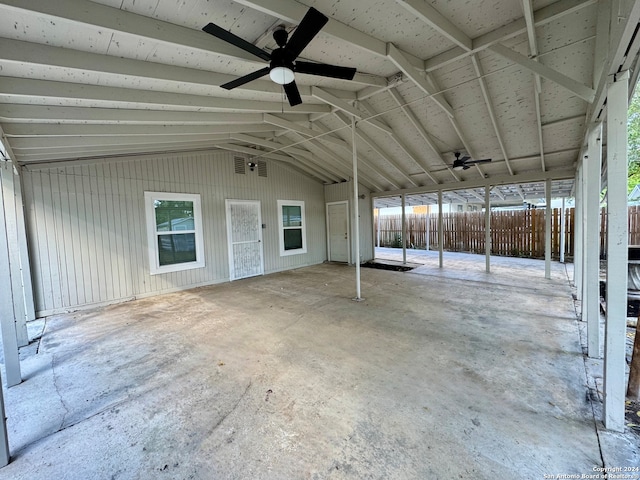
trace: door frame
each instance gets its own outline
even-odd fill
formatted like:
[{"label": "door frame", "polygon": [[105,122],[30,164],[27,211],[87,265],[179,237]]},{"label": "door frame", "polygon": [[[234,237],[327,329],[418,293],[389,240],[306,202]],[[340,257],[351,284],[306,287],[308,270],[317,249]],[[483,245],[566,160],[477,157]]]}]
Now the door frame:
[{"label": "door frame", "polygon": [[331,244],[330,237],[329,214],[329,206],[333,205],[342,204],[346,206],[347,234],[347,263],[351,265],[351,253],[352,249],[351,240],[351,229],[349,201],[347,200],[341,201],[327,202],[325,210],[326,222],[327,248],[327,257],[328,261],[332,261],[331,258]]},{"label": "door frame", "polygon": [[[228,252],[229,280],[232,281],[255,276],[264,275],[264,254],[262,229],[261,206],[261,200],[225,199],[225,217]],[[258,206],[258,241],[260,245],[260,273],[254,275],[243,277],[236,277],[234,264],[233,249],[230,208],[231,204],[253,204]]]}]

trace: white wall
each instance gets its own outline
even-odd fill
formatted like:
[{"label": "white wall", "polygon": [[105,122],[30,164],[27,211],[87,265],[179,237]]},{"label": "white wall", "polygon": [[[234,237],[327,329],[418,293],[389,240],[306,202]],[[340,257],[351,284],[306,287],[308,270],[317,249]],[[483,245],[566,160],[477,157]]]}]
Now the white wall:
[{"label": "white wall", "polygon": [[[326,259],[326,235],[323,185],[277,162],[268,161],[268,177],[258,177],[258,171],[234,174],[233,157],[245,155],[216,151],[163,156],[108,159],[81,164],[76,163],[54,164],[24,168],[22,172],[36,307],[39,316],[100,304],[111,303],[229,280],[225,215],[225,199],[241,199],[260,200],[262,212],[265,274],[319,263]],[[144,203],[144,191],[201,194],[206,262],[205,268],[155,275],[149,275]],[[306,254],[280,257],[277,224],[277,204],[278,200],[305,200],[308,246]]]},{"label": "white wall", "polygon": [[[373,227],[373,209],[371,201],[370,191],[365,187],[360,184],[359,189],[360,196],[364,194],[365,198],[359,200],[359,212],[360,250],[361,262],[365,262],[374,258]],[[341,201],[349,201],[349,209],[350,221],[353,226],[354,213],[353,204],[353,183],[350,181],[336,184],[325,185],[324,189],[325,199],[326,203]],[[355,241],[352,228],[351,237],[351,252],[355,252]]]}]

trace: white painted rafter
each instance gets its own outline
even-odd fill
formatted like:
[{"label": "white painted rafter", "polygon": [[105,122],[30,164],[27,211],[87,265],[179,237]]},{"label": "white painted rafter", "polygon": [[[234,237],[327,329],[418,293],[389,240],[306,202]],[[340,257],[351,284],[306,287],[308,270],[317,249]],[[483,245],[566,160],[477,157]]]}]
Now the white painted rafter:
[{"label": "white painted rafter", "polygon": [[[363,50],[374,54],[380,57],[386,57],[387,53],[387,48],[386,43],[381,40],[342,23],[330,17],[328,23],[322,28],[322,33],[330,35],[338,39],[343,40]],[[236,0],[236,2],[267,14],[287,21],[295,24],[299,23],[307,12],[308,8],[300,3],[290,0]],[[423,69],[424,65],[422,60],[406,52],[403,52],[408,61],[417,69]]]},{"label": "white painted rafter", "polygon": [[483,70],[476,53],[471,56],[472,63],[482,92],[483,97],[496,137],[498,143],[502,152],[509,174],[514,175],[513,169],[512,169],[498,122],[495,112],[492,99],[489,93],[485,79]]},{"label": "white painted rafter", "polygon": [[177,45],[235,59],[240,58],[246,61],[260,63],[260,59],[239,48],[200,31],[151,18],[108,6],[84,0],[57,0],[53,2],[38,0],[0,0],[0,12],[5,11],[7,15],[25,12],[37,12],[41,17],[65,20],[75,24],[95,26],[113,32],[118,32],[133,36],[139,39],[151,39],[162,44]]},{"label": "white painted rafter", "polygon": [[[442,183],[433,176],[430,167],[425,162],[423,158],[414,152],[404,140],[400,138],[396,132],[392,130],[391,137],[397,145],[408,157],[412,159],[416,166],[433,182],[437,184]],[[367,101],[361,102],[361,106],[367,110],[370,115],[382,118]]]},{"label": "white painted rafter", "polygon": [[387,90],[389,93],[417,131],[421,136],[425,142],[433,152],[441,161],[448,171],[456,181],[460,181],[460,179],[441,154],[436,145],[434,140],[424,127],[417,117],[406,103],[406,102],[395,88]]},{"label": "white painted rafter", "polygon": [[[47,105],[53,103],[58,106],[61,101],[68,101],[70,105],[75,105],[112,107],[115,103],[129,108],[129,104],[136,104],[141,108],[153,108],[170,106],[174,109],[205,111],[229,111],[235,113],[239,111],[252,112],[279,112],[283,111],[291,112],[294,108],[279,102],[269,102],[220,98],[205,96],[151,91],[129,88],[109,87],[22,78],[6,77],[0,77],[0,99],[4,98],[10,103],[14,103],[19,99],[24,100],[32,96],[32,103]],[[315,113],[328,111],[330,106],[306,103],[295,107],[295,113]]]},{"label": "white painted rafter", "polygon": [[[6,62],[26,66],[38,66],[76,71],[80,74],[84,72],[95,72],[103,75],[126,76],[132,78],[159,80],[180,86],[186,84],[209,86],[217,89],[221,85],[237,78],[237,76],[196,69],[88,52],[4,38],[0,38],[0,65]],[[281,94],[281,87],[270,80],[255,80],[236,88],[241,91]],[[352,81],[377,88],[386,87],[386,79],[373,75],[357,74]],[[333,90],[336,96],[349,100],[355,99],[354,92]],[[298,87],[302,97],[310,97],[312,88],[299,83]],[[255,65],[257,70],[261,65]]]},{"label": "white painted rafter", "polygon": [[366,122],[388,134],[392,134],[393,130],[389,127],[378,120],[374,118],[369,118],[362,112],[348,103],[341,99],[318,87],[313,86],[312,89],[312,95],[317,98],[357,118]]},{"label": "white painted rafter", "polygon": [[[366,143],[373,150],[385,161],[393,167],[407,182],[413,186],[418,186],[418,185],[397,161],[374,140],[360,129],[356,129],[356,136]],[[334,113],[338,119],[345,125],[350,125],[352,121],[342,112],[338,111]]]},{"label": "white painted rafter", "polygon": [[[49,105],[44,108],[39,105],[15,104],[0,104],[0,122],[5,124],[14,123],[30,123],[77,124],[166,125],[230,125],[257,124],[263,122],[264,118],[262,113],[234,113],[156,110],[72,107]],[[287,119],[291,121],[308,121],[308,114],[286,114]]]},{"label": "white painted rafter", "polygon": [[[387,184],[395,188],[399,188],[398,181],[395,177],[393,177],[383,170],[374,162],[361,152],[358,152],[358,163],[359,169],[367,169],[376,174],[387,182]],[[347,167],[351,164],[347,156],[353,152],[353,146],[346,140],[340,139],[342,143],[338,145],[336,142],[336,145],[344,152],[345,156],[337,156]],[[309,139],[310,144],[320,149],[324,155],[329,156],[335,155],[331,150],[316,139]],[[321,133],[326,134],[331,131],[326,126],[319,122],[316,122],[312,125]],[[325,134],[322,138],[326,138]],[[379,190],[383,190],[386,188],[382,188]]]},{"label": "white painted rafter", "polygon": [[439,92],[430,85],[427,79],[418,72],[412,66],[405,54],[392,44],[388,43],[388,58],[409,78],[424,92],[431,97],[434,102],[445,111],[445,112],[450,118],[454,115],[452,107],[446,100],[443,94]]},{"label": "white painted rafter", "polygon": [[86,125],[30,124],[5,124],[5,132],[8,137],[85,137],[89,136],[100,137],[124,137],[144,135],[148,136],[183,135],[203,135],[229,133],[256,132],[269,133],[275,129],[272,125],[262,123],[250,124],[206,125]]},{"label": "white painted rafter", "polygon": [[[539,74],[534,73],[534,99],[536,114],[536,118],[537,134],[540,152],[541,164],[542,171],[546,171],[545,159],[544,136],[542,128],[541,102],[540,98],[542,91],[542,82]],[[529,42],[530,57],[536,61],[539,53],[537,42],[533,9],[531,0],[522,0],[524,17],[527,29],[527,34]]]},{"label": "white painted rafter", "polygon": [[500,44],[489,47],[489,50],[517,64],[546,79],[554,82],[570,91],[587,102],[592,103],[595,97],[595,90],[559,72],[536,61],[518,53]]},{"label": "white painted rafter", "polygon": [[[475,38],[472,41],[473,47],[470,51],[457,46],[449,50],[428,59],[424,61],[426,71],[429,72],[455,62],[471,53],[477,53],[488,48],[493,45],[500,43],[524,33],[528,30],[524,18],[520,18],[508,24]],[[536,27],[542,26],[595,4],[599,0],[560,0],[534,12],[534,18]]]},{"label": "white painted rafter", "polygon": [[152,135],[143,135],[133,136],[125,138],[121,137],[104,137],[94,136],[72,137],[68,136],[29,138],[23,138],[17,137],[11,139],[11,144],[14,149],[22,151],[29,150],[52,150],[61,147],[65,148],[72,147],[78,148],[80,152],[83,147],[95,146],[93,147],[133,145],[154,145],[176,143],[187,144],[191,142],[195,143],[200,142],[222,140],[229,141],[229,134],[200,134],[198,135],[166,135],[162,136]]},{"label": "white painted rafter", "polygon": [[433,7],[427,2],[423,0],[395,0],[418,18],[429,25],[458,46],[468,51],[472,49],[472,40],[463,32]]}]

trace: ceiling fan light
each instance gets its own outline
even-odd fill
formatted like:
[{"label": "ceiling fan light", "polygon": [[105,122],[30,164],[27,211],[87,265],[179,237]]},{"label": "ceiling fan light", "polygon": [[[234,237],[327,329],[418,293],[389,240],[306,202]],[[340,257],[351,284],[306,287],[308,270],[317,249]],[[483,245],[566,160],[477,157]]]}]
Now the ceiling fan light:
[{"label": "ceiling fan light", "polygon": [[269,75],[272,81],[276,83],[281,85],[285,85],[290,83],[294,81],[294,73],[290,68],[279,66],[280,67],[275,67],[270,70]]},{"label": "ceiling fan light", "polygon": [[454,171],[460,171],[464,170],[464,165],[462,164],[457,164],[459,165],[454,165],[453,168]]}]

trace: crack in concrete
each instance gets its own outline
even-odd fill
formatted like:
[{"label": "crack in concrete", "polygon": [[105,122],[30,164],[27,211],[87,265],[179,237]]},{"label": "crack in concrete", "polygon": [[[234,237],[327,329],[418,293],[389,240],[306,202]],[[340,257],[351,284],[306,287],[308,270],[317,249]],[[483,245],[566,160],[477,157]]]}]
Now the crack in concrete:
[{"label": "crack in concrete", "polygon": [[243,399],[244,399],[252,385],[252,381],[250,378],[249,382],[244,391],[233,406],[227,413],[223,415],[221,419],[209,430],[209,434],[213,433],[228,417],[230,415],[235,411]]},{"label": "crack in concrete", "polygon": [[62,430],[65,428],[64,425],[66,418],[70,411],[61,393],[58,383],[58,376],[56,372],[55,366],[56,358],[54,353],[51,354],[52,359],[51,361],[51,365],[53,380],[53,384],[61,404],[65,411],[62,419],[60,425],[56,431],[57,432]]}]

